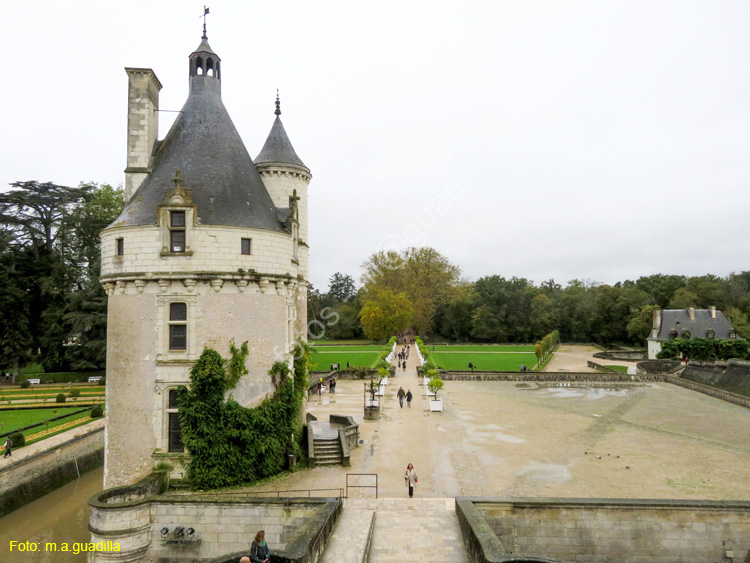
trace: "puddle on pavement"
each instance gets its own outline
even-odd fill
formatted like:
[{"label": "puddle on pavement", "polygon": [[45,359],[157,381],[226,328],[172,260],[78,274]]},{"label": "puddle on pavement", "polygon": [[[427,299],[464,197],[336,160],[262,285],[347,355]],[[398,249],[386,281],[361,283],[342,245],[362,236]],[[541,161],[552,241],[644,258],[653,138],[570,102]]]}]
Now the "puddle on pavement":
[{"label": "puddle on pavement", "polygon": [[571,475],[567,466],[558,464],[552,464],[535,462],[531,462],[516,473],[516,477],[525,476],[534,482],[547,483],[563,483],[571,480]]},{"label": "puddle on pavement", "polygon": [[625,396],[629,394],[632,389],[628,388],[589,387],[587,386],[571,386],[551,387],[540,386],[535,390],[550,394],[556,398],[561,398],[584,397],[591,400],[601,399],[608,396]]}]

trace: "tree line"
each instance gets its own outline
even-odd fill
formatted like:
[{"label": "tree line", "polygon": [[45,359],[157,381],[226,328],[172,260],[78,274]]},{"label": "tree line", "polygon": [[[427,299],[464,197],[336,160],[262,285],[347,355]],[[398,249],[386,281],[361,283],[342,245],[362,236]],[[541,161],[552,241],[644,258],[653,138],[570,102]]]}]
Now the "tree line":
[{"label": "tree line", "polygon": [[0,368],[9,370],[16,376],[20,367],[37,361],[47,372],[104,368],[106,353],[106,318],[107,296],[98,281],[100,261],[99,233],[118,216],[123,206],[122,191],[109,186],[83,183],[76,187],[29,181],[11,184],[12,190],[0,194]]},{"label": "tree line", "polygon": [[537,284],[525,278],[490,275],[472,282],[462,278],[460,269],[432,248],[410,248],[399,253],[392,251],[375,253],[364,262],[359,290],[352,275],[335,273],[326,294],[312,288],[308,302],[310,319],[318,321],[318,332],[311,331],[313,337],[342,338],[366,337],[380,339],[412,325],[420,334],[455,342],[473,341],[484,342],[533,343],[557,329],[561,341],[643,345],[651,330],[653,307],[677,309],[716,307],[723,312],[742,338],[750,337],[750,272],[733,273],[725,277],[712,275],[692,276],[655,274],[609,285],[573,279],[564,286],[551,279]]}]

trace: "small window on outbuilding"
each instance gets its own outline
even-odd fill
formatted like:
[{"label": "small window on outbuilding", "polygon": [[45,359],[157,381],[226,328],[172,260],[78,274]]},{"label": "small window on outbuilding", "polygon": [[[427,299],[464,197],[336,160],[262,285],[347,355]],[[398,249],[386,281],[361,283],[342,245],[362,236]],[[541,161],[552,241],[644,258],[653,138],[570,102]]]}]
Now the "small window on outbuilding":
[{"label": "small window on outbuilding", "polygon": [[729,339],[737,339],[737,334],[735,330],[731,330],[728,335],[729,337]]},{"label": "small window on outbuilding", "polygon": [[241,254],[244,255],[250,255],[252,250],[251,239],[249,238],[242,238],[241,241]]},{"label": "small window on outbuilding", "polygon": [[124,254],[124,239],[122,238],[117,238],[116,241],[116,255],[119,256],[123,256]]},{"label": "small window on outbuilding", "polygon": [[714,339],[715,337],[715,331],[711,329],[708,329],[706,332],[706,338],[709,339]]},{"label": "small window on outbuilding", "polygon": [[670,339],[676,339],[678,336],[678,332],[674,329],[670,331],[669,335]]},{"label": "small window on outbuilding", "polygon": [[187,350],[187,303],[171,303],[169,315],[169,350]]}]

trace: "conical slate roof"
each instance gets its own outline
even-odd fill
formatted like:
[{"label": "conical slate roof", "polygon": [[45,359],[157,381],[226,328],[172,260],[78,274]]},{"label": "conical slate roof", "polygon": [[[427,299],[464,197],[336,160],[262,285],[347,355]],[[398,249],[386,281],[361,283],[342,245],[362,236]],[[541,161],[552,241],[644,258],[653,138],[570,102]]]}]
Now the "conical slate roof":
[{"label": "conical slate roof", "polygon": [[291,164],[307,168],[297,155],[286,133],[279,116],[280,111],[277,109],[277,116],[274,122],[271,130],[261,151],[255,160],[255,164],[266,163],[270,163]]},{"label": "conical slate roof", "polygon": [[173,126],[154,154],[152,170],[135,193],[113,225],[120,226],[151,225],[157,223],[157,207],[162,204],[166,190],[173,187],[172,179],[178,169],[181,174],[183,188],[190,190],[193,203],[197,205],[197,215],[201,224],[234,226],[276,231],[283,231],[274,205],[221,99],[220,92],[220,80],[210,76],[192,76],[190,94]]}]

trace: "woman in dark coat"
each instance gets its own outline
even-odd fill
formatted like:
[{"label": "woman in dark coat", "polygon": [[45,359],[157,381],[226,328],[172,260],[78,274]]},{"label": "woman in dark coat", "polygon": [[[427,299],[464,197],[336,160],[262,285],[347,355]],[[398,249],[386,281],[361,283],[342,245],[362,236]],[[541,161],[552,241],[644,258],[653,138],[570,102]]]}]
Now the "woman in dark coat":
[{"label": "woman in dark coat", "polygon": [[265,530],[260,530],[256,535],[254,540],[251,545],[250,557],[251,563],[269,563],[270,559],[269,549],[265,541]]}]

